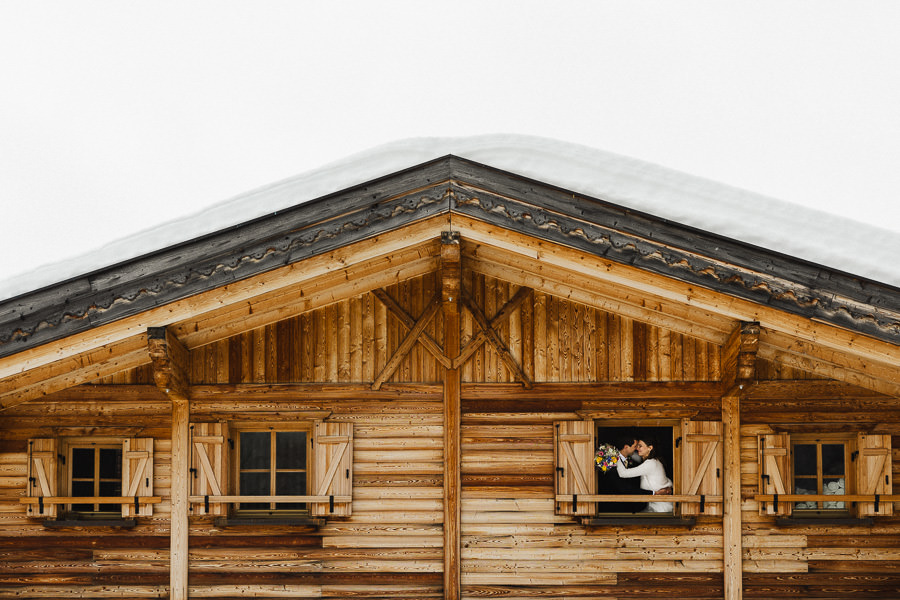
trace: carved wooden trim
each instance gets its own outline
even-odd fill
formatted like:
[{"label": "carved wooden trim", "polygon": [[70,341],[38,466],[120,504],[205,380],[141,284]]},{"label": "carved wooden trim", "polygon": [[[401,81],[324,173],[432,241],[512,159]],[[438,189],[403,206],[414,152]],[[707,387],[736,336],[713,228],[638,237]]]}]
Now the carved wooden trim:
[{"label": "carved wooden trim", "polygon": [[148,329],[148,350],[152,364],[153,379],[158,389],[167,395],[170,399],[185,400],[190,397],[190,353],[173,334],[164,327],[153,327]]}]

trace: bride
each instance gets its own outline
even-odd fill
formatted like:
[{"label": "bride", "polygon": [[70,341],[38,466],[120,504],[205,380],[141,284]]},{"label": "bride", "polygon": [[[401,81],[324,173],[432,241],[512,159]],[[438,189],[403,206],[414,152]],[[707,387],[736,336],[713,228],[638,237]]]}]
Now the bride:
[{"label": "bride", "polygon": [[[673,485],[671,480],[666,475],[663,464],[656,456],[654,449],[655,441],[645,436],[644,440],[639,438],[634,446],[634,450],[642,460],[640,464],[629,469],[626,465],[626,456],[620,452],[619,460],[616,466],[619,478],[627,478],[640,477],[640,487],[653,493]],[[673,512],[673,502],[649,502],[647,508],[641,512]]]}]

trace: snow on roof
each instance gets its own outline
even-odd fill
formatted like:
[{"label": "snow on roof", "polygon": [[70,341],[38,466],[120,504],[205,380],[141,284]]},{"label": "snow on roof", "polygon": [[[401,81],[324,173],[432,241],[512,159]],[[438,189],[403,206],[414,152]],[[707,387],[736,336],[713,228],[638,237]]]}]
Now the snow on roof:
[{"label": "snow on roof", "polygon": [[33,270],[29,273],[0,282],[0,301],[260,217],[430,160],[451,154],[670,220],[891,285],[900,286],[900,234],[668,169],[657,165],[584,146],[544,138],[515,135],[488,135],[456,138],[412,138],[379,146],[296,176],[223,201],[187,217],[173,220],[109,244],[86,254]]}]

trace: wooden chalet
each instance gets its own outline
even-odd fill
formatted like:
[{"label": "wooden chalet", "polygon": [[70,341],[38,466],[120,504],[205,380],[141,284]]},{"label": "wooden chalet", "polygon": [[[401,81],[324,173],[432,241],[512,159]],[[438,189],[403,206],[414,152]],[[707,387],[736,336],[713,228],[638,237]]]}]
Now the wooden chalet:
[{"label": "wooden chalet", "polygon": [[[286,210],[0,302],[0,598],[683,598],[900,598],[900,493],[892,487],[900,459],[900,289],[685,226],[457,157],[447,156]],[[663,441],[674,485],[672,513],[618,513],[605,510],[610,501],[630,498],[599,493],[593,454],[606,435],[630,427],[651,428]]]}]

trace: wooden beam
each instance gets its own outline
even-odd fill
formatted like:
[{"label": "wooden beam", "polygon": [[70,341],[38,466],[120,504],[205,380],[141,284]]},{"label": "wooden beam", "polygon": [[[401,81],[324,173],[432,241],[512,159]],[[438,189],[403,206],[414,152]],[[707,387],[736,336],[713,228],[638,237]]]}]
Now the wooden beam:
[{"label": "wooden beam", "polygon": [[900,346],[845,329],[791,314],[776,308],[703,288],[697,285],[649,272],[633,266],[622,264],[577,250],[485,223],[463,215],[453,214],[453,226],[467,240],[502,249],[513,254],[538,260],[547,270],[559,267],[591,279],[619,286],[683,305],[701,309],[701,313],[716,318],[726,317],[733,320],[756,321],[764,328],[791,334],[805,341],[817,343],[853,356],[893,364],[900,362]]},{"label": "wooden beam", "polygon": [[736,388],[722,398],[722,418],[724,429],[723,444],[724,442],[723,467],[724,471],[723,546],[725,598],[729,600],[740,600],[742,596],[742,568],[741,503],[740,390]]},{"label": "wooden beam", "polygon": [[424,329],[437,312],[441,305],[441,301],[440,296],[436,295],[435,296],[413,327],[408,333],[381,372],[376,378],[372,385],[372,390],[378,390],[381,386],[394,372],[400,364],[403,359],[419,339]]},{"label": "wooden beam", "polygon": [[443,442],[444,464],[443,478],[444,490],[444,511],[443,518],[444,540],[444,600],[459,600],[461,593],[461,405],[460,399],[461,379],[457,359],[460,349],[460,314],[459,307],[461,287],[460,235],[450,232],[441,234],[441,300],[444,328],[444,353],[454,363],[454,368],[447,368],[444,374],[444,438]]},{"label": "wooden beam", "polygon": [[154,383],[171,401],[172,412],[171,423],[171,471],[170,556],[170,599],[175,600],[184,600],[188,599],[189,539],[189,524],[188,520],[190,487],[190,433],[189,429],[190,413],[190,353],[172,332],[166,327],[151,327],[147,331],[148,351],[152,362]]},{"label": "wooden beam", "polygon": [[147,329],[148,349],[152,365],[153,379],[158,388],[171,399],[186,400],[190,396],[189,374],[191,370],[190,361],[190,354],[181,342],[166,327],[154,327]]},{"label": "wooden beam", "polygon": [[574,383],[536,383],[525,393],[519,384],[501,383],[466,383],[462,385],[462,398],[469,400],[489,399],[494,400],[537,399],[551,399],[605,400],[644,399],[648,400],[661,399],[685,400],[694,399],[719,401],[724,391],[720,382],[647,382],[633,381],[628,382]]},{"label": "wooden beam", "polygon": [[463,247],[467,268],[475,272],[603,310],[719,345],[724,344],[734,320],[675,301],[656,294],[637,283],[637,289],[618,281],[613,286],[592,270],[594,266],[572,265],[562,266],[543,261],[543,253],[536,259],[529,254],[522,255],[509,249],[468,242]]},{"label": "wooden beam", "polygon": [[819,344],[801,339],[786,333],[779,332],[763,327],[760,333],[759,356],[768,360],[781,363],[819,376],[834,379],[896,397],[900,397],[900,384],[897,380],[897,365],[900,361],[890,362],[857,356]]},{"label": "wooden beam", "polygon": [[145,365],[150,361],[147,351],[146,335],[142,334],[104,347],[98,348],[77,357],[70,357],[29,370],[17,374],[0,381],[0,410],[5,409],[110,375],[120,371]]},{"label": "wooden beam", "polygon": [[319,274],[303,282],[261,294],[244,302],[228,305],[174,324],[171,328],[189,348],[205,345],[247,331],[277,322],[343,300],[364,294],[373,289],[392,285],[436,271],[439,267],[439,244],[435,238],[408,248],[401,248],[389,255],[375,257],[357,264],[348,265],[344,270]]},{"label": "wooden beam", "polygon": [[172,397],[171,465],[171,493],[170,556],[170,600],[186,600],[188,595],[189,521],[188,517],[189,509],[190,481],[189,477],[190,461],[190,434],[189,430],[190,410],[188,399]]},{"label": "wooden beam", "polygon": [[[394,315],[400,322],[410,330],[414,328],[416,324],[415,319],[410,315],[382,288],[377,288],[372,290],[373,295],[383,303],[390,313]],[[451,368],[451,361],[445,356],[444,352],[428,332],[423,331],[417,340],[446,368]]]},{"label": "wooden beam", "polygon": [[[28,349],[0,359],[0,378],[6,378],[69,358],[80,360],[81,356],[96,351],[105,351],[108,346],[145,333],[147,328],[162,322],[175,323],[191,320],[202,314],[219,310],[225,307],[245,304],[250,300],[272,291],[301,283],[329,273],[341,272],[349,266],[380,257],[389,257],[395,252],[429,242],[437,238],[448,223],[448,215],[439,215],[328,252],[245,279],[231,282],[200,294],[148,309],[137,314],[66,337],[62,340]],[[183,336],[183,332],[176,329],[176,333]]]},{"label": "wooden beam", "polygon": [[534,384],[512,355],[507,346],[496,331],[495,327],[508,318],[530,295],[533,290],[523,287],[505,304],[494,318],[489,321],[481,309],[464,289],[461,290],[462,302],[473,316],[481,329],[478,335],[467,344],[466,348],[457,359],[456,365],[458,366],[466,360],[480,345],[486,341],[494,347],[500,358],[517,380],[521,381],[526,389],[530,389]]}]

